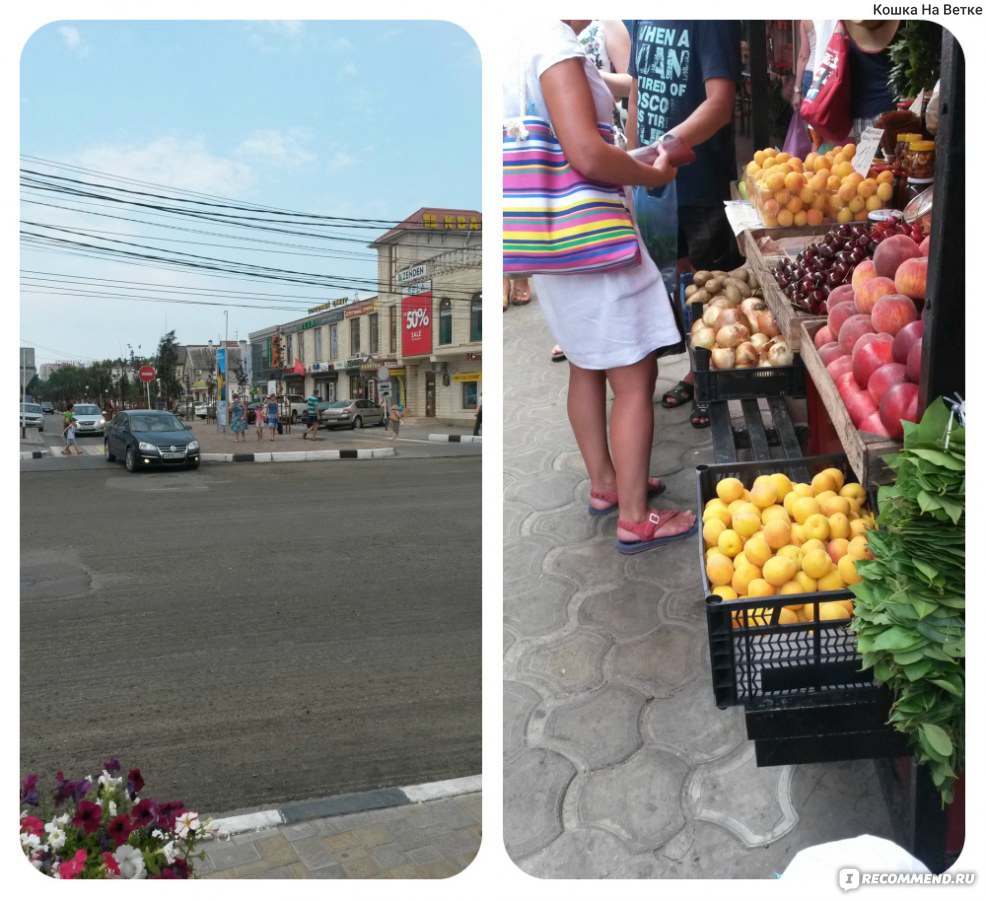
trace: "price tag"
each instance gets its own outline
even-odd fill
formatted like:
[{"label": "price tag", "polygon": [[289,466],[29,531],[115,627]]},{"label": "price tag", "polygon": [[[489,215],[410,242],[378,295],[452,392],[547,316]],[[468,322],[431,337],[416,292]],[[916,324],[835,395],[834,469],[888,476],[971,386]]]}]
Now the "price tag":
[{"label": "price tag", "polygon": [[747,201],[725,201],[724,203],[727,219],[734,233],[738,237],[743,231],[762,228],[764,224],[757,210]]},{"label": "price tag", "polygon": [[884,130],[870,127],[865,129],[858,143],[852,162],[853,169],[865,178],[868,174],[872,162],[879,149]]}]

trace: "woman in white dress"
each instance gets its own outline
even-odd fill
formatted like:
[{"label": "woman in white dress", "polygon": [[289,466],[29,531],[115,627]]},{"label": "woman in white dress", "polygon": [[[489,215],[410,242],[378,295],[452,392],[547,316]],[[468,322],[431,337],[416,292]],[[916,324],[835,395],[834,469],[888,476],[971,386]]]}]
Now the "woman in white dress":
[{"label": "woman in white dress", "polygon": [[[680,341],[664,282],[643,246],[640,265],[606,273],[534,276],[537,298],[557,342],[565,349],[570,369],[568,416],[590,479],[590,513],[601,514],[618,509],[617,548],[624,553],[636,553],[691,534],[696,529],[696,516],[690,511],[648,509],[647,497],[664,489],[659,479],[647,477],[653,441],[653,395],[657,374],[656,349]],[[531,114],[547,118],[571,165],[588,178],[615,184],[658,187],[671,181],[677,172],[660,153],[651,166],[640,162],[600,137],[596,123],[612,121],[613,95],[577,40],[572,20],[522,24],[516,36],[504,86],[504,119]],[[615,395],[607,431],[607,383]]]}]

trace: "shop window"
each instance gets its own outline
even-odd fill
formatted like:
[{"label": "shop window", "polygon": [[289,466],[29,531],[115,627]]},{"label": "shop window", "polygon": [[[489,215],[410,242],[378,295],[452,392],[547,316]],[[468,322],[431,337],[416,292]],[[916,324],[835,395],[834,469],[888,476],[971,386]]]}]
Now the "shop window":
[{"label": "shop window", "polygon": [[482,341],[482,294],[475,294],[470,301],[470,341]]},{"label": "shop window", "polygon": [[379,348],[379,333],[378,314],[372,313],[368,315],[369,335],[369,353],[374,354],[378,352]]},{"label": "shop window", "polygon": [[338,326],[335,324],[329,326],[329,358],[333,360],[339,358],[339,349]]},{"label": "shop window", "polygon": [[389,351],[392,355],[397,353],[397,321],[398,317],[397,312],[397,305],[395,304],[390,306],[389,311]]},{"label": "shop window", "polygon": [[297,359],[301,362],[305,362],[305,332],[298,332],[297,339]]},{"label": "shop window", "polygon": [[289,334],[285,336],[285,354],[286,360],[282,365],[285,367],[290,367],[293,363],[294,359],[293,354],[293,335]]},{"label": "shop window", "polygon": [[462,386],[463,388],[463,409],[476,409],[478,405],[478,388],[479,382],[464,382]]},{"label": "shop window", "polygon": [[323,330],[321,326],[314,329],[314,362],[318,362],[322,360],[323,356]]},{"label": "shop window", "polygon": [[452,306],[450,298],[444,298],[440,301],[439,316],[439,344],[452,344]]},{"label": "shop window", "polygon": [[360,354],[361,339],[360,330],[361,318],[355,317],[350,320],[350,332],[351,340],[350,355],[355,356]]}]

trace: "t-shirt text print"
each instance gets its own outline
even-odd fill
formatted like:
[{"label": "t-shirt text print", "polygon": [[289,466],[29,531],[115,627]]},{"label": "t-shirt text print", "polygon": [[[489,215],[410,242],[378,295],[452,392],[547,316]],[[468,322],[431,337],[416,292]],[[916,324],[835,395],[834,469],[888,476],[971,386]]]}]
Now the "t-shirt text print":
[{"label": "t-shirt text print", "polygon": [[653,143],[672,127],[671,112],[674,101],[686,95],[691,58],[690,35],[687,29],[654,25],[641,25],[638,35],[639,39],[635,61],[638,74],[638,132],[640,145]]}]

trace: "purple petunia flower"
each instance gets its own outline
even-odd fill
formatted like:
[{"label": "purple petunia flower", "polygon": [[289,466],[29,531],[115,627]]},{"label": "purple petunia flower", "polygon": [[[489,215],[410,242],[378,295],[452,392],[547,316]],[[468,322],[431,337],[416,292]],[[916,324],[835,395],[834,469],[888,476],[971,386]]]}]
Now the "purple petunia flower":
[{"label": "purple petunia flower", "polygon": [[34,806],[38,806],[39,800],[37,787],[38,777],[36,774],[26,775],[22,780],[21,793],[21,802]]},{"label": "purple petunia flower", "polygon": [[171,801],[160,804],[157,819],[157,826],[164,830],[174,830],[176,817],[181,815],[185,810],[183,802],[179,801]]},{"label": "purple petunia flower", "polygon": [[131,810],[131,814],[134,824],[138,827],[148,827],[156,821],[158,814],[158,808],[156,803],[148,797],[137,802]]},{"label": "purple petunia flower", "polygon": [[118,845],[125,843],[133,829],[133,824],[126,813],[121,813],[111,820],[108,824],[106,830],[108,836]]},{"label": "purple petunia flower", "polygon": [[102,809],[98,804],[85,800],[81,800],[78,805],[76,813],[73,819],[73,824],[81,826],[87,835],[91,834],[99,828],[102,814]]},{"label": "purple petunia flower", "polygon": [[105,771],[111,775],[115,775],[122,769],[119,760],[114,755],[105,762],[103,767]]},{"label": "purple petunia flower", "polygon": [[134,768],[128,773],[127,780],[127,791],[131,801],[135,800],[137,795],[142,791],[145,783],[139,768]]}]

